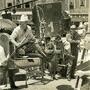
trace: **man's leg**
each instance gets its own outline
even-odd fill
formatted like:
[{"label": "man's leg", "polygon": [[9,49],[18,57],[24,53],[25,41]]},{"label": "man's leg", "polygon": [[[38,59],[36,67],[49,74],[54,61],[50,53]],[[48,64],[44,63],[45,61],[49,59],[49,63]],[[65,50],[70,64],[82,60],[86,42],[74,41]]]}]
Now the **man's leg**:
[{"label": "man's leg", "polygon": [[14,80],[14,70],[12,69],[8,69],[8,72],[9,80],[11,88],[16,88]]},{"label": "man's leg", "polygon": [[51,71],[53,79],[55,79],[56,69],[57,64],[56,63],[56,55],[54,55],[51,61]]},{"label": "man's leg", "polygon": [[77,65],[78,53],[78,49],[77,45],[72,45],[71,50],[72,55],[75,56],[75,57],[72,64],[71,73],[71,78],[76,78],[74,76],[76,67]]},{"label": "man's leg", "polygon": [[67,74],[67,79],[70,80],[71,80],[71,70],[73,61],[75,57],[71,55],[67,55],[67,58],[66,59],[68,60],[67,65],[67,73],[66,76]]}]

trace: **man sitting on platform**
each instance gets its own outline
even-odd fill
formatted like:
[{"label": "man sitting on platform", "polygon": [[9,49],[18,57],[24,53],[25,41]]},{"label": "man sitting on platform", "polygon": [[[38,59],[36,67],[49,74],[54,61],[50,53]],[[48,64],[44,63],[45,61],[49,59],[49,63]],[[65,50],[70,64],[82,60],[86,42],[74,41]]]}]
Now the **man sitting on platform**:
[{"label": "man sitting on platform", "polygon": [[10,37],[11,42],[17,47],[20,47],[22,45],[24,46],[22,48],[19,48],[18,53],[17,57],[18,56],[19,57],[23,55],[25,55],[26,51],[25,53],[25,49],[27,52],[25,45],[24,45],[25,43],[29,44],[30,47],[32,44],[32,40],[33,42],[34,49],[33,47],[33,49],[39,50],[37,51],[45,57],[46,56],[43,52],[41,48],[37,42],[37,40],[33,34],[32,31],[31,27],[28,25],[27,25],[29,20],[27,15],[22,15],[20,21],[20,25],[15,28]]}]

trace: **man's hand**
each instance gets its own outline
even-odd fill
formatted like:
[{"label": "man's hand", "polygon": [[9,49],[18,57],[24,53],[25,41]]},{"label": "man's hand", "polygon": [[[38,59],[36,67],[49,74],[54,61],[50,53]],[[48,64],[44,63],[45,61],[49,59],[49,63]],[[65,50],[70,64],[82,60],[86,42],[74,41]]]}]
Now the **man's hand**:
[{"label": "man's hand", "polygon": [[19,47],[21,46],[21,43],[16,43],[16,46]]},{"label": "man's hand", "polygon": [[77,71],[75,75],[80,77],[84,76],[85,72],[84,74],[84,71],[78,70],[80,71]]}]

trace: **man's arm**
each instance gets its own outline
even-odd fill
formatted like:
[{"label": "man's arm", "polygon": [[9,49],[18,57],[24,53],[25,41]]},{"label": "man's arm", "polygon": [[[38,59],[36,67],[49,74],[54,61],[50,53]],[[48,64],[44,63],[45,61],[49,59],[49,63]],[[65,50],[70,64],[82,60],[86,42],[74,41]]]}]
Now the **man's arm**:
[{"label": "man's arm", "polygon": [[80,43],[80,40],[73,40],[71,39],[71,35],[69,34],[66,35],[66,40],[70,43]]},{"label": "man's arm", "polygon": [[14,39],[10,39],[13,44],[18,47],[21,43],[17,43]]},{"label": "man's arm", "polygon": [[32,30],[30,26],[26,26],[28,27],[28,36],[30,37],[27,37],[31,40],[37,41],[36,40],[36,39],[32,32]]},{"label": "man's arm", "polygon": [[30,26],[28,26],[28,34],[29,38],[28,36],[28,41],[33,41],[35,45],[35,49],[43,56],[46,57],[46,55],[43,51],[39,44],[38,45],[38,41],[33,34]]},{"label": "man's arm", "polygon": [[68,34],[66,35],[66,39],[69,43],[70,42],[72,41],[71,36],[72,35]]},{"label": "man's arm", "polygon": [[19,46],[20,44],[21,43],[17,43],[15,40],[18,34],[18,27],[16,27],[10,36],[10,40],[15,46]]}]

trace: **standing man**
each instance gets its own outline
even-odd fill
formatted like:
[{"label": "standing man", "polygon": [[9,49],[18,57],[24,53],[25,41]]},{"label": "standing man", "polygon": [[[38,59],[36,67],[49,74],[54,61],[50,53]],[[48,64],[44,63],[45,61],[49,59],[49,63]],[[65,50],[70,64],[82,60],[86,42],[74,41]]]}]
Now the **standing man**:
[{"label": "standing man", "polygon": [[71,72],[71,78],[75,78],[74,75],[77,64],[78,54],[79,45],[80,41],[80,36],[77,32],[76,30],[76,26],[74,25],[71,26],[70,34],[69,32],[66,36],[67,41],[70,43],[71,53],[74,57],[75,55],[75,59],[73,61]]},{"label": "standing man", "polygon": [[57,79],[55,78],[56,70],[56,57],[55,59],[56,56],[54,52],[55,52],[55,48],[54,44],[51,40],[51,37],[47,37],[46,40],[46,44],[45,51],[49,60],[48,62],[49,68],[48,68],[50,72],[51,77],[54,79]]}]

